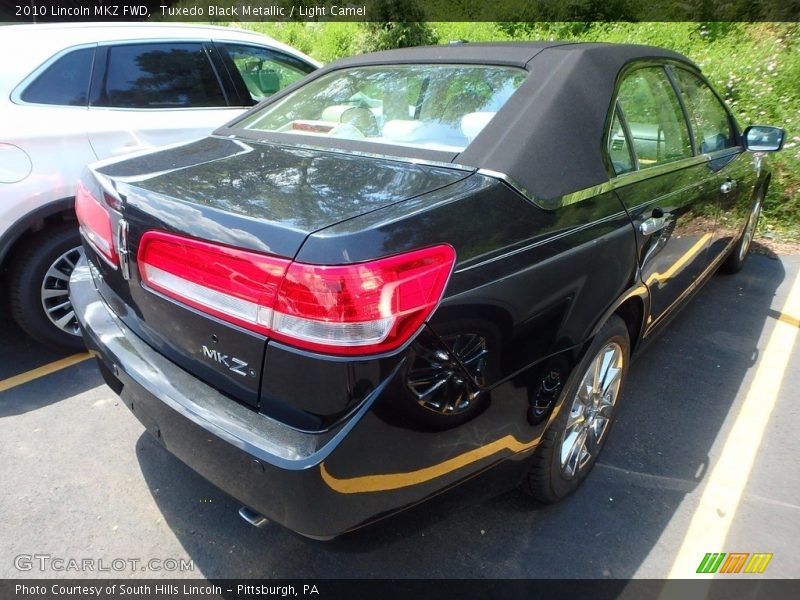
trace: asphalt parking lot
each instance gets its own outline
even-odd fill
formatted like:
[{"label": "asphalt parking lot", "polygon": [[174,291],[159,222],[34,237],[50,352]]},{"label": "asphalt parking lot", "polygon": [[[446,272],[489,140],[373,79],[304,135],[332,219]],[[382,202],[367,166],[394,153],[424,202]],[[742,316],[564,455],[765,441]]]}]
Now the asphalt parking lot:
[{"label": "asphalt parking lot", "polygon": [[[752,257],[738,276],[715,276],[633,366],[616,427],[595,470],[575,496],[558,506],[538,508],[516,492],[493,495],[488,490],[467,488],[440,497],[377,525],[326,543],[304,539],[275,525],[256,530],[237,517],[239,505],[163,450],[103,383],[92,361],[79,356],[60,363],[67,355],[30,342],[5,315],[0,321],[0,578],[120,576],[318,578],[422,577],[563,578],[693,577],[706,552],[773,553],[763,574],[747,577],[800,578],[800,470],[797,466],[800,374],[800,256]],[[62,572],[35,562],[27,569],[15,557],[34,554],[65,558],[119,559],[191,559],[194,569],[177,572]]]}]

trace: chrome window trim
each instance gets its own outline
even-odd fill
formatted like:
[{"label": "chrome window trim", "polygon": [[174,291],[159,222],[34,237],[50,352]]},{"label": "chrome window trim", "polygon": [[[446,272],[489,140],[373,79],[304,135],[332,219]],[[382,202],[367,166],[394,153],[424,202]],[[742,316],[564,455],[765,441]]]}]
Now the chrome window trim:
[{"label": "chrome window trim", "polygon": [[613,190],[679,170],[693,167],[703,164],[709,164],[715,160],[744,152],[744,147],[739,146],[721,150],[708,154],[702,154],[656,165],[643,169],[628,172],[611,177],[608,181],[569,193],[557,198],[549,199],[538,198],[526,189],[512,177],[507,174],[483,168],[476,170],[480,174],[504,182],[526,199],[543,210],[556,210]]},{"label": "chrome window trim", "polygon": [[541,206],[541,200],[537,198],[520,183],[508,174],[490,169],[479,168],[476,173],[504,182],[527,199],[537,205]]},{"label": "chrome window trim", "polygon": [[706,154],[701,154],[683,158],[677,160],[656,164],[652,166],[618,175],[610,179],[614,189],[637,182],[642,181],[668,173],[676,170],[680,170],[701,164],[706,163],[710,161],[710,155]]},{"label": "chrome window trim", "polygon": [[[616,189],[674,171],[710,162],[712,156],[703,154],[657,165],[642,170],[632,171],[615,176],[604,182],[566,194],[560,197],[551,199],[537,198],[509,175],[486,169],[478,169],[478,173],[504,182],[536,206],[545,210],[555,210]],[[730,148],[725,151],[730,153]]]}]

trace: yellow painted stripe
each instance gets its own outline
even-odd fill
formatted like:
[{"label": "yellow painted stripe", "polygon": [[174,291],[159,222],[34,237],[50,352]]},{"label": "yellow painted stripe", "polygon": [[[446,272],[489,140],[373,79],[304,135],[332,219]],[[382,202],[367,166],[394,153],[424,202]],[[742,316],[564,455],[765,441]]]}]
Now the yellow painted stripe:
[{"label": "yellow painted stripe", "polygon": [[[509,451],[513,454],[532,449],[540,443],[541,435],[528,442],[521,442],[511,435],[504,437],[436,464],[413,471],[398,473],[377,474],[347,478],[337,478],[328,471],[324,462],[320,465],[321,475],[326,484],[338,493],[349,494],[387,491],[420,484],[453,472],[463,467],[504,451]],[[560,408],[559,406],[551,415],[547,425],[556,418]]]},{"label": "yellow painted stripe", "polygon": [[[732,524],[759,447],[780,392],[781,384],[800,330],[785,321],[778,320],[759,359],[755,375],[740,410],[726,439],[719,459],[707,477],[707,482],[686,534],[667,578],[681,578],[694,577],[698,561],[706,552],[722,550]],[[800,275],[793,283],[781,314],[800,314]],[[697,577],[714,577],[698,573]]]},{"label": "yellow painted stripe", "polygon": [[458,469],[505,450],[517,453],[533,447],[539,442],[540,436],[528,443],[518,441],[515,437],[508,435],[493,442],[461,454],[442,462],[420,469],[408,472],[399,473],[379,474],[341,479],[337,478],[330,474],[323,462],[320,467],[323,480],[333,489],[337,492],[347,494],[386,491],[423,483],[452,472]]},{"label": "yellow painted stripe", "polygon": [[800,327],[800,319],[791,316],[784,313],[777,313],[775,318],[780,321],[788,324],[795,327]]},{"label": "yellow painted stripe", "polygon": [[92,355],[87,352],[73,355],[36,368],[0,381],[0,392],[2,392],[58,371],[91,358]]},{"label": "yellow painted stripe", "polygon": [[711,233],[706,233],[698,239],[696,243],[691,247],[672,265],[663,273],[656,272],[650,275],[646,281],[646,284],[649,285],[656,281],[661,282],[668,280],[684,267],[684,265],[694,258],[698,254],[705,249],[706,244],[711,237]]}]

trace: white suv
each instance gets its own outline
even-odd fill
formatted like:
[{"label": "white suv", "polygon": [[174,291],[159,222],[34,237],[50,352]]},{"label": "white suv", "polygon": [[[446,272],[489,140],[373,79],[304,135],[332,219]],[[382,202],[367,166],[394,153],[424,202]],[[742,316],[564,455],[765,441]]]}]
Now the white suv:
[{"label": "white suv", "polygon": [[293,83],[320,65],[312,58],[259,34],[223,27],[147,24],[61,24],[4,26],[0,30],[0,56],[5,57],[0,73],[0,266],[3,272],[2,294],[7,294],[12,315],[25,331],[40,342],[72,347],[82,345],[68,294],[67,282],[81,250],[73,208],[74,188],[85,165],[93,161],[202,137],[269,95]]}]

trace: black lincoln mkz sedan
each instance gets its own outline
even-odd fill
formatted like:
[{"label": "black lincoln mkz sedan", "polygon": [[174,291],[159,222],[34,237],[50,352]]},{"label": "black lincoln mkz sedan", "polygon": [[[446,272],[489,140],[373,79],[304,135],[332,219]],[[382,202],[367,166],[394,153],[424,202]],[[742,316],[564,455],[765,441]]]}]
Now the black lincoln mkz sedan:
[{"label": "black lincoln mkz sedan", "polygon": [[108,384],[170,452],[247,506],[251,520],[263,515],[309,537],[329,538],[379,519],[502,464],[509,481],[542,502],[554,502],[574,491],[592,468],[613,423],[632,356],[717,268],[736,272],[746,258],[770,177],[763,154],[782,146],[783,130],[757,125],[743,131],[692,61],[674,52],[646,46],[556,43],[464,44],[376,53],[338,61],[277,94],[205,139],[128,159],[91,165],[78,189],[76,203],[87,258],[72,276],[71,293],[85,338]]}]

